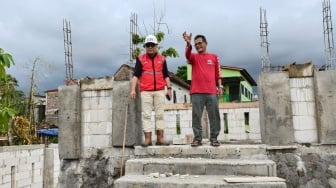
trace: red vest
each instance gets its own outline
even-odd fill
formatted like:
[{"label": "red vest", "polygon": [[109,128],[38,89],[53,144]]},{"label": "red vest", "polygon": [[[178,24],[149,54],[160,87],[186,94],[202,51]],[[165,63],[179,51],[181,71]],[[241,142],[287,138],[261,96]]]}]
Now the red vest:
[{"label": "red vest", "polygon": [[157,54],[154,59],[153,59],[146,54],[141,54],[139,57],[140,62],[142,66],[142,71],[140,79],[140,91],[152,91],[163,90],[165,87],[166,83],[163,74],[163,65],[165,61],[164,56]]}]

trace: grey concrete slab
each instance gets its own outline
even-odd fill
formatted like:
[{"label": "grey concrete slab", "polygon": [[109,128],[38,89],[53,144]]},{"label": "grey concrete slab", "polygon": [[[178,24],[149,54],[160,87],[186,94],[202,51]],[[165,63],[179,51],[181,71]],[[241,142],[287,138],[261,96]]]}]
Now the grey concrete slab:
[{"label": "grey concrete slab", "polygon": [[221,146],[217,147],[210,146],[208,142],[203,145],[198,147],[192,147],[189,145],[172,145],[164,147],[157,146],[143,147],[139,146],[135,146],[134,155],[141,157],[148,157],[148,156],[157,158],[158,157],[192,157],[213,158],[259,158],[263,159],[267,158],[266,149],[266,145],[261,144],[251,145],[246,144],[242,145],[236,144],[222,144]]},{"label": "grey concrete slab", "polygon": [[215,159],[193,158],[144,158],[140,159],[133,159],[127,160],[126,165],[125,174],[149,174],[157,172],[162,173],[184,174],[203,175],[239,175],[262,176],[276,176],[276,165],[273,161],[269,160],[255,160],[233,159]]},{"label": "grey concrete slab", "polygon": [[58,106],[59,130],[58,138],[59,144],[59,155],[61,159],[77,159],[81,157],[81,93],[79,85],[72,85],[70,86],[61,86],[58,88],[59,108]]},{"label": "grey concrete slab", "polygon": [[[278,188],[286,188],[286,185],[283,179],[279,178],[266,178],[245,177],[238,177],[215,175],[210,176],[206,175],[182,175],[166,177],[159,177],[157,178],[146,175],[127,175],[122,177],[114,182],[114,187],[117,188],[180,188],[217,188]],[[231,183],[226,180],[235,180],[232,178],[239,178],[240,182],[233,182]],[[251,181],[254,179],[256,181]]]},{"label": "grey concrete slab", "polygon": [[330,70],[328,71],[316,71],[314,80],[315,84],[315,91],[316,97],[315,95],[316,106],[317,124],[319,131],[319,142],[322,144],[336,144],[336,118],[335,114],[336,108],[336,70]]},{"label": "grey concrete slab", "polygon": [[45,148],[44,152],[45,154],[44,162],[43,177],[43,183],[45,188],[53,188],[54,186],[54,149],[49,148]]},{"label": "grey concrete slab", "polygon": [[295,143],[293,123],[292,112],[290,100],[290,96],[289,79],[287,72],[262,72],[259,76],[258,91],[259,99],[261,135],[263,143],[273,145],[283,145]]},{"label": "grey concrete slab", "polygon": [[113,87],[112,112],[112,142],[113,146],[123,146],[125,130],[126,127],[126,133],[125,146],[129,146],[140,145],[142,141],[142,129],[141,108],[140,93],[138,88],[137,96],[134,100],[130,99],[131,79],[132,73],[129,66],[124,66],[119,69],[115,75],[115,79],[113,83]]}]

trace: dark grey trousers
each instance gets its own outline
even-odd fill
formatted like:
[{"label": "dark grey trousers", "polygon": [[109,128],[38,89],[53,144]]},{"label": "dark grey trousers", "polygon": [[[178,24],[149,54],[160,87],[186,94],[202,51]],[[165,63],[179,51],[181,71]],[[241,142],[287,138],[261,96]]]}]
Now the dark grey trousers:
[{"label": "dark grey trousers", "polygon": [[218,103],[218,99],[217,95],[213,94],[192,94],[191,98],[192,104],[192,125],[194,136],[194,140],[197,140],[202,141],[202,124],[201,126],[202,118],[202,114],[205,106],[207,110],[210,124],[210,141],[215,140],[217,140],[217,136],[219,135],[220,131],[220,117]]}]

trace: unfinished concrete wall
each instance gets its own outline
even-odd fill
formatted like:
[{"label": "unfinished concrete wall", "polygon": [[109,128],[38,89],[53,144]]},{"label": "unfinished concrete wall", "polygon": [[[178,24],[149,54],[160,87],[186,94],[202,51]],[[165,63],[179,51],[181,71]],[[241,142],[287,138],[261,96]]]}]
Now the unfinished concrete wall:
[{"label": "unfinished concrete wall", "polygon": [[322,144],[336,144],[336,114],[335,116],[336,108],[336,70],[330,70],[328,71],[319,71],[315,72],[315,78],[314,83],[315,81],[316,105],[317,124],[319,131],[319,142]]},{"label": "unfinished concrete wall", "polygon": [[314,71],[314,77],[288,78],[288,72],[275,72],[261,73],[259,80],[260,112],[260,116],[263,142],[267,144],[278,145],[295,143],[310,143],[335,144],[336,140],[335,136],[336,132],[336,128],[335,124],[336,120],[334,113],[336,110],[336,71],[330,70],[328,71]]},{"label": "unfinished concrete wall", "polygon": [[[220,140],[229,141],[240,141],[248,143],[261,143],[261,139],[259,109],[259,102],[245,102],[243,103],[224,103],[220,104],[220,117],[221,131],[219,137]],[[225,123],[227,123],[227,130],[225,130]]]},{"label": "unfinished concrete wall", "polygon": [[[114,76],[113,87],[112,96],[113,94],[112,117],[113,129],[112,134],[113,146],[118,146],[120,147],[124,145],[129,146],[140,145],[142,141],[142,132],[141,109],[141,105],[139,88],[137,88],[137,96],[135,100],[130,99],[131,83],[131,79],[133,75],[132,69],[129,66],[123,65],[117,72]],[[126,137],[124,141],[124,136]]]},{"label": "unfinished concrete wall", "polygon": [[6,146],[0,147],[0,187],[6,188],[7,187],[36,187],[53,188],[57,187],[58,181],[59,167],[58,149],[57,145],[53,145],[49,147],[45,147],[45,145],[26,145],[24,146]]},{"label": "unfinished concrete wall", "polygon": [[260,109],[260,122],[261,134],[263,142],[269,144],[274,145],[283,144],[283,145],[295,143],[293,123],[292,110],[290,100],[290,96],[289,77],[287,72],[263,72],[259,75],[258,86],[258,93],[259,97]]},{"label": "unfinished concrete wall", "polygon": [[[220,120],[221,130],[218,139],[223,142],[238,141],[252,143],[261,143],[260,125],[259,118],[259,106],[258,102],[247,102],[245,103],[222,103],[219,105],[220,111]],[[166,127],[165,132],[165,138],[173,143],[188,144],[187,139],[188,136],[193,136],[192,125],[192,115],[191,104],[170,104],[166,105],[164,117]],[[247,113],[249,117],[248,124],[250,130],[245,130],[245,113]],[[178,131],[177,126],[180,126],[180,133],[178,136]],[[227,123],[227,132],[225,132],[225,123]],[[209,139],[204,137],[203,139]],[[207,127],[210,128],[209,124]],[[209,132],[211,130],[206,130]]]},{"label": "unfinished concrete wall", "polygon": [[77,85],[70,86],[60,86],[58,90],[59,90],[58,94],[59,98],[59,113],[58,111],[59,119],[59,136],[58,134],[59,142],[59,147],[62,148],[59,153],[61,159],[76,159],[80,158],[81,154],[81,96],[80,87]]}]

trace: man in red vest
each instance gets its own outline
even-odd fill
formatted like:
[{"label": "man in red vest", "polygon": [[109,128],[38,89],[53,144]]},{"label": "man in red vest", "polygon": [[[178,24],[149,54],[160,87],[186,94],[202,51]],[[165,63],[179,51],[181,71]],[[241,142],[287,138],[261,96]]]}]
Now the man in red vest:
[{"label": "man in red vest", "polygon": [[[152,35],[148,35],[145,39],[144,48],[145,46],[146,53],[139,55],[136,60],[135,70],[133,76],[131,90],[130,94],[132,99],[136,99],[136,86],[139,81],[140,87],[140,91],[142,110],[142,115],[143,131],[145,136],[145,140],[142,145],[142,146],[146,147],[152,144],[152,130],[151,121],[152,109],[154,109],[155,115],[155,126],[157,137],[156,145],[169,145],[169,143],[164,140],[164,111],[165,95],[167,95],[169,99],[172,96],[170,79],[168,74],[168,70],[165,57],[158,53],[158,42],[156,37]],[[164,92],[167,88],[167,93]]]}]

